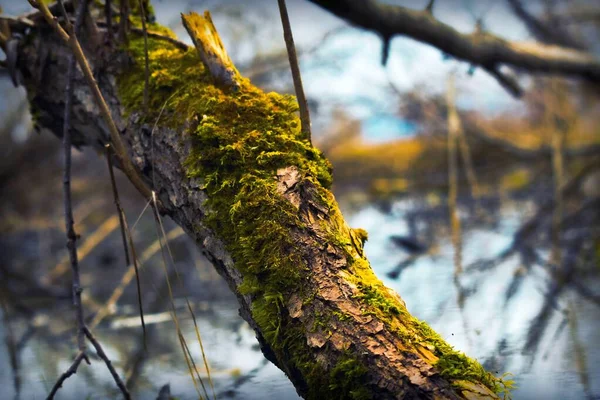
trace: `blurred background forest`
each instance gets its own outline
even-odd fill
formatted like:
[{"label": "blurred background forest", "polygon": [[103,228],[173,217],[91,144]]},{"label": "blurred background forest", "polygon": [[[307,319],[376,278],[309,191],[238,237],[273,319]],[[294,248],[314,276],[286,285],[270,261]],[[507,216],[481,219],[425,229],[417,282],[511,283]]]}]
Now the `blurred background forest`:
[{"label": "blurred background forest", "polygon": [[[577,79],[534,76],[520,71],[516,78],[524,89],[523,98],[514,98],[487,72],[451,58],[432,47],[401,36],[393,39],[386,67],[381,65],[381,38],[353,27],[307,1],[287,1],[313,124],[313,140],[334,165],[334,192],[350,225],[370,232],[365,251],[377,275],[400,294],[413,314],[426,321],[449,342],[498,374],[513,373],[516,384],[514,399],[600,399],[600,110],[600,86]],[[3,398],[44,398],[60,374],[69,366],[74,353],[70,278],[63,223],[61,144],[52,134],[34,131],[24,88],[14,88],[7,73],[0,68],[0,327],[0,380]],[[105,158],[89,149],[74,152],[73,191],[85,309],[94,331],[137,398],[154,398],[164,384],[170,383],[173,395],[183,399],[196,396],[172,323],[163,269],[152,214],[142,214],[145,202],[121,173],[117,173],[120,197],[131,226],[139,218],[134,237],[143,266],[141,278],[148,329],[148,352],[143,349],[132,272],[127,272]],[[262,357],[251,328],[237,315],[237,303],[227,286],[179,227],[167,221],[168,238],[185,285],[176,288],[176,306],[186,308],[184,294],[192,300],[218,398],[261,399],[298,399],[285,375]],[[276,1],[152,0],[157,21],[170,27],[184,42],[191,43],[180,23],[180,12],[210,10],[226,48],[241,72],[264,90],[294,93]],[[600,56],[600,5],[593,1],[437,0],[434,15],[463,33],[480,28],[511,40],[541,40],[528,17],[532,17],[555,36]],[[118,394],[107,370],[85,366],[62,388],[59,398],[110,398]],[[17,15],[31,10],[26,1],[0,0],[4,14]],[[428,1],[389,1],[422,10]],[[183,318],[183,330],[193,338],[193,320]],[[191,352],[201,357],[198,342],[190,342]]]}]

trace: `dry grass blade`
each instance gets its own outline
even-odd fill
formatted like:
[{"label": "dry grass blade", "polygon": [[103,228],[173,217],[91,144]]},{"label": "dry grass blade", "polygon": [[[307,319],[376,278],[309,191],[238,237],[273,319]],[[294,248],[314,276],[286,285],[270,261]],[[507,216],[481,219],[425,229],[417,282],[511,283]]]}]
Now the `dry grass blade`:
[{"label": "dry grass blade", "polygon": [[[104,318],[111,313],[111,310],[116,304],[122,295],[125,289],[129,284],[135,275],[135,270],[134,265],[130,264],[128,269],[123,276],[118,286],[114,290],[110,297],[103,307],[95,316],[89,326],[91,330],[95,329]],[[158,239],[144,250],[139,259],[139,269],[141,270],[146,262],[160,250],[161,248],[160,240]],[[181,236],[185,233],[179,226],[170,231],[166,236],[165,241],[171,241]]]},{"label": "dry grass blade", "polygon": [[[208,362],[204,348],[199,328],[195,314],[192,309],[190,301],[188,296],[184,292],[184,295],[188,309],[193,321],[196,335],[198,341],[200,346],[203,359],[203,362],[207,372],[207,377],[209,381],[209,385],[211,388],[214,400],[216,396]],[[186,289],[174,261],[174,258],[168,242],[165,242],[167,250],[168,255],[176,275],[179,285],[184,289]],[[161,219],[158,217],[157,219],[160,229],[162,237],[167,237]],[[204,386],[202,382],[201,380],[202,385]]]},{"label": "dry grass blade", "polygon": [[[190,354],[184,337],[179,330],[178,332],[178,337],[184,356],[188,369],[189,374],[192,378],[194,386],[200,399],[202,400],[204,399],[201,393],[199,388],[198,383],[194,374],[194,368],[191,361],[191,352]],[[175,321],[176,316],[173,316]],[[201,386],[204,387],[204,385]]]},{"label": "dry grass blade", "polygon": [[[79,261],[83,260],[94,249],[109,235],[119,227],[119,216],[111,216],[98,227],[79,247]],[[43,282],[50,283],[66,273],[69,269],[68,262],[68,255],[65,255],[42,279]]]},{"label": "dry grass blade", "polygon": [[131,248],[136,279],[139,311],[143,334],[144,348],[147,348],[147,336],[144,318],[142,295],[140,281],[139,277],[138,262],[134,244],[131,232],[129,229],[124,211],[119,200],[118,190],[116,184],[110,151],[110,145],[106,144],[106,154],[107,164],[109,171],[115,204],[118,213],[126,261],[126,265],[130,265],[128,247],[127,242]]},{"label": "dry grass blade", "polygon": [[[201,397],[198,387],[198,383],[192,369],[191,362],[193,363],[193,359],[187,360],[188,355],[192,359],[191,353],[186,352],[187,345],[181,330],[174,300],[173,290],[168,273],[168,263],[163,244],[162,239],[166,238],[158,210],[155,191],[152,195],[153,202],[152,207],[155,221],[157,236],[160,245],[161,253],[163,260],[162,266],[166,278],[173,318],[182,349],[190,370],[190,374],[200,397]],[[206,397],[208,397],[203,381],[198,374],[198,379],[204,389]],[[169,246],[168,245],[165,241],[165,246]]]}]

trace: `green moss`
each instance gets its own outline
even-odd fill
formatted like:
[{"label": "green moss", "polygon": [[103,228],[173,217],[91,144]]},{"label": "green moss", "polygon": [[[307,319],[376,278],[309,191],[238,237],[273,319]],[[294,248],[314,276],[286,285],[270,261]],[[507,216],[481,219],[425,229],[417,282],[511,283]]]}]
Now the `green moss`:
[{"label": "green moss", "polygon": [[399,315],[401,311],[398,306],[398,302],[388,297],[383,295],[381,290],[378,290],[377,286],[366,285],[359,281],[358,286],[360,294],[354,297],[363,300],[365,304],[372,306],[368,308],[367,313],[372,313],[371,309],[375,308],[381,310],[385,314]]},{"label": "green moss", "polygon": [[[500,380],[485,371],[478,363],[455,351],[425,324],[413,318],[398,297],[390,293],[375,275],[363,255],[363,245],[368,235],[363,229],[349,230],[329,190],[332,182],[331,166],[324,156],[301,135],[295,97],[263,92],[242,78],[240,89],[234,92],[214,84],[193,49],[182,51],[165,41],[149,38],[150,70],[149,107],[142,119],[152,125],[161,114],[160,125],[174,128],[192,140],[192,149],[186,165],[189,177],[202,179],[202,188],[208,195],[207,207],[210,211],[203,222],[222,240],[243,277],[240,292],[254,296],[252,314],[266,341],[290,377],[301,375],[307,382],[307,398],[370,398],[365,383],[367,371],[362,362],[347,355],[341,356],[328,370],[309,355],[304,328],[286,314],[285,300],[296,294],[306,304],[312,302],[315,294],[307,291],[302,283],[311,279],[312,272],[302,258],[302,251],[295,239],[296,234],[307,228],[300,219],[298,210],[278,193],[276,173],[279,168],[296,166],[300,172],[300,187],[312,188],[315,201],[328,210],[328,217],[319,223],[327,243],[341,250],[347,260],[346,279],[357,287],[364,312],[378,317],[388,328],[404,338],[407,346],[430,349],[441,374],[452,381],[464,380],[483,383],[494,390],[499,391]],[[144,47],[142,38],[133,36],[128,51],[136,62],[118,78],[119,94],[126,111],[142,110],[143,96]],[[315,315],[314,330],[324,331],[330,316]],[[336,319],[343,321],[349,318],[340,312]]]},{"label": "green moss", "polygon": [[364,378],[368,369],[355,359],[347,355],[340,358],[330,373],[330,384],[328,388],[330,392],[328,396],[322,398],[341,399],[347,399],[360,400],[374,398],[365,386]]}]

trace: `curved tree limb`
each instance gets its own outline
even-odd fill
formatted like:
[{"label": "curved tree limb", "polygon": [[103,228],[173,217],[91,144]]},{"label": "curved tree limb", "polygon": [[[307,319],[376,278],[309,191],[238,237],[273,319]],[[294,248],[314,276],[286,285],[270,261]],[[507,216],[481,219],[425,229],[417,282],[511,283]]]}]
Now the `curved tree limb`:
[{"label": "curved tree limb", "polygon": [[[454,350],[428,326],[410,315],[399,295],[384,286],[371,269],[362,249],[366,232],[348,227],[329,189],[327,164],[320,152],[298,134],[299,121],[288,98],[260,91],[238,75],[233,65],[222,65],[210,79],[213,68],[204,68],[193,51],[182,51],[168,42],[153,41],[151,57],[165,57],[155,62],[161,67],[161,86],[152,81],[150,93],[164,89],[176,94],[163,119],[149,121],[139,109],[128,106],[133,100],[141,106],[143,90],[133,90],[133,96],[117,83],[129,73],[131,83],[143,82],[143,60],[116,48],[107,55],[112,65],[97,82],[129,158],[145,183],[161,200],[167,213],[194,240],[237,296],[241,315],[255,331],[265,357],[285,372],[301,395],[310,398],[450,399],[481,398],[496,399],[501,383],[474,361]],[[29,94],[40,126],[60,135],[60,121],[64,104],[55,94],[65,87],[68,44],[55,35],[45,35],[41,25],[20,48],[19,67],[29,88],[34,86],[41,61],[38,47],[48,48],[53,62],[45,64],[43,80]],[[101,121],[104,111],[90,101],[93,92],[81,74],[75,74],[72,121],[74,144],[88,145],[102,151],[111,136]],[[232,67],[233,86],[215,85],[227,67]],[[220,46],[216,32],[208,37],[208,47],[197,43],[200,53]],[[180,75],[181,68],[199,79],[196,83]],[[244,203],[236,201],[238,194],[250,192]],[[258,120],[263,126],[247,127],[248,120]],[[232,124],[226,132],[216,132],[223,123]],[[185,101],[191,101],[193,115],[187,114]],[[140,45],[139,38],[131,37],[130,46]],[[261,221],[260,229],[252,229],[254,220]],[[271,158],[278,160],[284,161],[262,164]],[[190,173],[190,164],[199,170]],[[205,32],[212,26],[199,26]],[[231,105],[223,109],[219,102]]]},{"label": "curved tree limb", "polygon": [[496,79],[514,95],[519,95],[519,91],[514,87],[514,82],[498,71],[501,65],[506,65],[535,74],[543,73],[577,77],[600,83],[600,61],[589,53],[558,46],[533,43],[509,41],[488,33],[479,33],[463,34],[446,24],[434,18],[430,12],[409,9],[401,6],[384,4],[376,0],[342,0],[338,1],[322,0],[309,0],[354,25],[377,33],[385,40],[396,35],[403,35],[433,46],[445,53],[463,61],[479,66],[492,73]]}]

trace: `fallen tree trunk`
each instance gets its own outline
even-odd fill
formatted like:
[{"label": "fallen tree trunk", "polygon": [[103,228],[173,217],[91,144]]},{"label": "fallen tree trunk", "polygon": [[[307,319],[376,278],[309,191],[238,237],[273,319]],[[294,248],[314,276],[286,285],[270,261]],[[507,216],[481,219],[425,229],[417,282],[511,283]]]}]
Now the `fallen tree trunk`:
[{"label": "fallen tree trunk", "polygon": [[[371,269],[363,251],[366,231],[348,228],[330,191],[331,169],[325,157],[302,136],[295,98],[261,91],[239,75],[232,64],[216,70],[203,65],[197,53],[154,35],[148,38],[150,78],[148,110],[144,113],[144,42],[142,36],[131,35],[127,50],[105,47],[101,53],[88,54],[100,88],[126,146],[129,157],[147,185],[158,194],[165,213],[178,223],[197,244],[238,298],[241,315],[255,331],[265,357],[284,371],[301,395],[307,398],[450,399],[473,398],[496,398],[505,383],[484,370],[479,363],[455,351],[427,325],[410,315],[399,295],[384,286]],[[69,47],[40,20],[20,46],[18,66],[24,78],[37,125],[61,136]],[[111,136],[80,70],[76,75],[72,117],[73,141],[76,146],[92,146],[101,152]],[[213,46],[197,49],[209,53],[207,63],[228,60],[209,17],[189,16],[187,22],[196,25],[198,37],[210,40]]]}]

